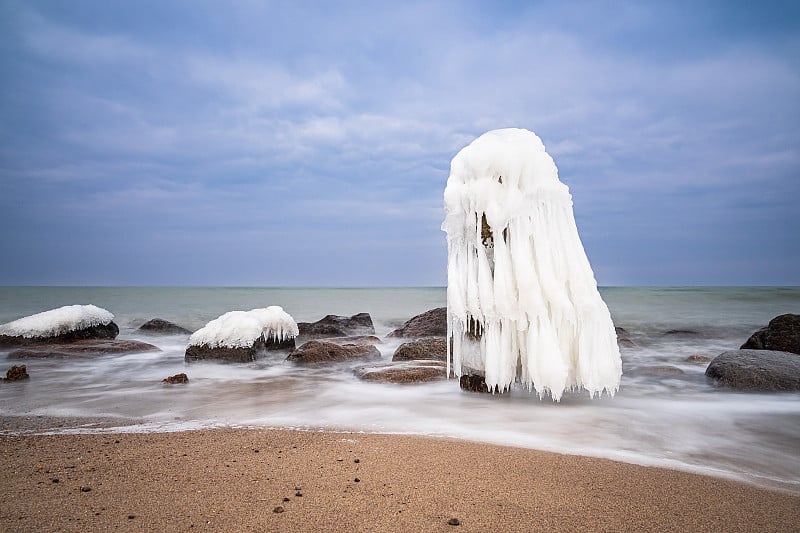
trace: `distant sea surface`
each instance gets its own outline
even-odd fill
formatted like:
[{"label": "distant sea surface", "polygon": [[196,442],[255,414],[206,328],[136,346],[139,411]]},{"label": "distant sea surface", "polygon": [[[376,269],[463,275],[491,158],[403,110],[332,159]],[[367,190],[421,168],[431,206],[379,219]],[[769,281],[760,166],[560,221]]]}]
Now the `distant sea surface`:
[{"label": "distant sea surface", "polygon": [[[152,336],[136,331],[143,322],[158,316],[194,331],[227,311],[280,305],[298,321],[315,321],[328,314],[370,313],[381,338],[412,316],[447,303],[445,288],[237,288],[101,287],[0,287],[0,323],[64,305],[91,303],[113,312],[120,327],[119,339],[135,339],[157,345],[162,352],[70,360],[25,360],[32,380],[0,386],[0,415],[133,419],[138,424],[120,427],[119,431],[164,431],[223,426],[280,427],[435,435],[608,458],[730,477],[800,493],[800,393],[761,394],[732,392],[713,387],[703,376],[707,363],[688,362],[689,355],[713,356],[738,347],[754,332],[780,313],[800,313],[800,287],[601,288],[616,325],[626,329],[634,345],[622,347],[624,373],[620,390],[615,397],[590,400],[587,393],[567,393],[558,405],[519,388],[504,396],[463,393],[455,380],[423,385],[389,385],[360,382],[348,367],[299,368],[275,354],[249,364],[183,363],[188,335]],[[185,386],[163,386],[161,378],[186,371],[191,382]],[[378,347],[388,361],[400,342],[389,339]],[[14,363],[0,350],[0,371]]]}]

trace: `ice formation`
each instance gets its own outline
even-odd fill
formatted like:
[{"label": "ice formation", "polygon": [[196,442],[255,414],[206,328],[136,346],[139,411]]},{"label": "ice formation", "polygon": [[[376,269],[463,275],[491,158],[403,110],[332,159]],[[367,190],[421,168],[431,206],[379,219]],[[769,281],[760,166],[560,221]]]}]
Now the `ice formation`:
[{"label": "ice formation", "polygon": [[299,334],[298,327],[294,319],[279,306],[270,307],[248,311],[231,311],[207,323],[204,327],[192,334],[189,340],[189,346],[228,347],[232,348],[243,347],[251,347],[263,335],[266,341],[282,342],[295,337]]},{"label": "ice formation", "polygon": [[108,311],[93,305],[69,305],[28,316],[0,325],[0,335],[29,338],[40,337],[51,337],[99,325],[107,325],[113,320],[114,315]]},{"label": "ice formation", "polygon": [[538,136],[525,129],[502,129],[486,132],[454,156],[444,195],[446,217],[441,228],[448,234],[448,341],[452,347],[452,366],[456,375],[483,374],[489,390],[505,391],[517,380],[543,397],[547,392],[557,402],[565,390],[585,388],[591,396],[605,392],[612,395],[618,390],[621,374],[621,360],[611,316],[598,291],[594,276],[578,234],[568,187],[559,181],[556,166]]}]

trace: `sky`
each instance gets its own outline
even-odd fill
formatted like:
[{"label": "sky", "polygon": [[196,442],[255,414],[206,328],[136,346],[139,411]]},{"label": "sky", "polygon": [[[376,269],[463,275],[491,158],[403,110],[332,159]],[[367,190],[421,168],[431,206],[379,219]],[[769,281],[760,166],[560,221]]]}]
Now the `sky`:
[{"label": "sky", "polygon": [[800,285],[800,2],[580,2],[464,1],[382,2],[27,1],[0,1],[0,285],[445,286],[447,250],[441,200],[453,155],[483,132],[504,126],[530,129],[540,136],[573,195],[575,218],[599,285]]}]

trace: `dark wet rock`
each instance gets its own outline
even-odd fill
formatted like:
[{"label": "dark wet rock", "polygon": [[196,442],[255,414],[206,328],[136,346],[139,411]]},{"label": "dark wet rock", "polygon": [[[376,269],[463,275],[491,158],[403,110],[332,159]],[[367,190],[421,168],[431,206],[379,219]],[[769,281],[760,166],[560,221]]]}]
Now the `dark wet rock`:
[{"label": "dark wet rock", "polygon": [[402,344],[398,347],[391,361],[425,360],[430,360],[447,361],[447,342],[445,337],[426,337]]},{"label": "dark wet rock", "polygon": [[360,482],[360,478],[356,477],[354,480],[354,482],[358,483]]},{"label": "dark wet rock", "polygon": [[250,347],[229,347],[225,346],[213,347],[206,344],[196,345],[189,345],[185,352],[185,362],[208,361],[213,361],[231,363],[243,363],[255,361],[259,353],[267,351],[287,351],[295,349],[295,339],[293,338],[279,342],[272,339],[267,342],[262,334]]},{"label": "dark wet rock", "polygon": [[405,361],[363,366],[354,369],[354,375],[360,379],[371,382],[408,384],[438,381],[446,379],[446,366],[437,361],[425,360]]},{"label": "dark wet rock", "polygon": [[34,345],[9,352],[8,359],[51,358],[82,358],[118,354],[153,352],[161,351],[158,347],[144,342],[129,340],[117,340],[100,339],[96,340],[79,340],[69,344],[47,345]]},{"label": "dark wet rock", "polygon": [[313,340],[307,342],[288,355],[287,360],[292,361],[298,364],[315,364],[334,363],[365,360],[375,360],[381,357],[379,350],[374,345],[358,344],[349,344],[341,345],[325,341]]},{"label": "dark wet rock", "polygon": [[80,488],[81,492],[85,492],[83,493],[89,492],[92,490],[91,487],[87,486],[83,486]]},{"label": "dark wet rock", "polygon": [[112,321],[107,324],[102,324],[73,331],[54,336],[46,337],[32,337],[28,338],[20,336],[12,336],[0,334],[0,347],[32,346],[56,344],[65,344],[92,339],[115,339],[119,333],[119,327]]},{"label": "dark wet rock", "polygon": [[188,330],[171,322],[158,318],[153,318],[139,327],[139,331],[154,334],[189,334],[192,333]]},{"label": "dark wet rock", "polygon": [[168,384],[183,384],[188,383],[189,380],[187,374],[183,373],[180,373],[175,375],[167,377],[161,381]]},{"label": "dark wet rock", "polygon": [[697,336],[701,333],[695,330],[685,329],[669,329],[662,334],[665,336],[682,336],[686,337]]},{"label": "dark wet rock", "polygon": [[7,370],[4,380],[9,382],[22,380],[29,379],[29,375],[27,371],[26,365],[14,365]]},{"label": "dark wet rock", "polygon": [[701,354],[692,354],[686,358],[686,361],[692,363],[703,363],[710,362],[713,358],[709,356]]},{"label": "dark wet rock", "polygon": [[800,390],[800,355],[791,352],[763,350],[740,349],[722,353],[713,359],[706,370],[705,375],[719,385],[739,390],[760,391],[793,391]]},{"label": "dark wet rock", "polygon": [[625,372],[625,375],[633,377],[634,376],[672,377],[683,375],[686,373],[683,370],[677,367],[669,365],[649,365],[647,366],[643,366],[635,367]]},{"label": "dark wet rock", "polygon": [[371,316],[367,313],[360,313],[350,317],[334,315],[328,315],[316,322],[311,323],[305,322],[298,323],[299,335],[308,338],[345,337],[355,335],[374,335],[375,331]]},{"label": "dark wet rock", "polygon": [[629,347],[636,346],[636,342],[633,342],[628,331],[621,327],[615,327],[616,337],[617,335],[617,341],[619,346],[625,346]]},{"label": "dark wet rock", "polygon": [[447,307],[442,307],[427,311],[410,319],[400,328],[389,333],[388,337],[412,338],[436,336],[441,337],[446,337],[447,333]]},{"label": "dark wet rock", "polygon": [[459,526],[460,524],[460,520],[456,518],[451,518],[447,523],[452,526]]},{"label": "dark wet rock", "polygon": [[[489,393],[490,391],[485,381],[485,377],[477,374],[465,374],[460,377],[459,381],[460,389],[471,392]],[[497,392],[497,388],[495,386],[495,392]]]},{"label": "dark wet rock", "polygon": [[358,336],[335,337],[325,338],[324,340],[327,342],[331,342],[337,344],[382,344],[383,342],[377,337],[373,335],[356,335]]},{"label": "dark wet rock", "polygon": [[751,336],[740,348],[744,349],[782,351],[800,354],[800,315],[796,314],[785,314],[773,318],[769,323],[769,325],[755,332]]}]

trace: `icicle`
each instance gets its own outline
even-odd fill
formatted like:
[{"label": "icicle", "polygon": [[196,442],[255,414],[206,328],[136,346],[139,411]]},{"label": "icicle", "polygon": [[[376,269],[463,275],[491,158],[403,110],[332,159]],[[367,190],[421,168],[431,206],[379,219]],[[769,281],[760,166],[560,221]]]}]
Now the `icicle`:
[{"label": "icicle", "polygon": [[442,227],[448,237],[448,374],[483,373],[489,390],[507,391],[516,379],[542,397],[547,393],[557,402],[565,391],[584,387],[590,395],[617,392],[621,373],[621,360],[609,311],[601,298],[575,225],[569,189],[559,181],[556,166],[539,138],[530,131],[518,129],[490,130],[455,155],[444,196],[446,216]]}]

